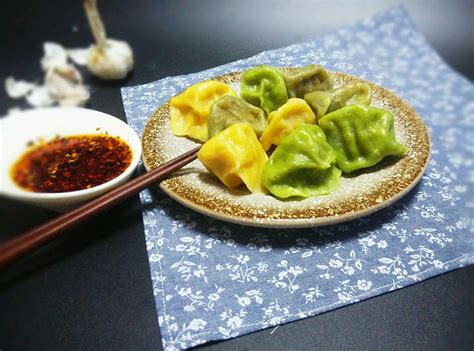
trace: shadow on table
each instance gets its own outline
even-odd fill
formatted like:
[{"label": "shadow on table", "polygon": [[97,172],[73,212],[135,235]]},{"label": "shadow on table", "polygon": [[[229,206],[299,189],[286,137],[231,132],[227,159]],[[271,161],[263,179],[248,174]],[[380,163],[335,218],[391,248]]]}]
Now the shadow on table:
[{"label": "shadow on table", "polygon": [[[72,230],[66,232],[40,248],[0,269],[0,290],[23,279],[27,279],[31,275],[36,274],[54,264],[80,254],[89,247],[96,245],[114,235],[120,235],[136,222],[137,211],[139,207],[137,199],[128,201],[89,221]],[[10,224],[5,229],[10,233],[0,235],[1,240],[5,240],[57,216],[57,213],[5,200],[5,206],[14,207],[10,212],[13,214],[23,210],[28,215],[22,223]],[[135,206],[131,206],[131,201],[136,202]],[[11,235],[12,231],[15,235]]]},{"label": "shadow on table", "polygon": [[120,88],[125,86],[132,80],[134,75],[134,71],[131,71],[125,78],[117,80],[107,80],[101,79],[89,73],[85,74],[87,80],[86,84],[91,84],[93,87]]},{"label": "shadow on table", "polygon": [[[157,187],[153,188],[152,192],[159,203],[143,206],[144,210],[154,207],[158,208],[166,214],[172,222],[181,223],[183,218],[190,218],[195,225],[190,230],[213,239],[229,242],[231,241],[237,245],[265,252],[270,248],[290,250],[312,245],[315,249],[328,245],[338,245],[342,242],[351,238],[365,236],[378,230],[383,224],[388,223],[414,201],[418,185],[399,201],[384,209],[362,218],[338,224],[311,228],[289,229],[276,229],[244,226],[226,222],[202,215],[179,204],[169,198]],[[0,289],[40,271],[55,263],[80,254],[89,247],[108,239],[113,235],[120,235],[120,231],[126,231],[128,227],[134,225],[138,206],[132,206],[127,202],[109,211],[107,215],[100,216],[74,230],[68,232],[27,256],[2,269],[0,273]],[[16,225],[16,232],[20,232],[55,216],[51,211],[45,214],[38,210],[40,214],[32,221],[26,220],[27,225]],[[162,201],[167,202],[167,206],[161,206]],[[3,240],[8,237],[2,234]]]},{"label": "shadow on table", "polygon": [[185,207],[169,198],[157,187],[152,189],[152,194],[156,201],[149,205],[143,205],[143,210],[158,209],[167,215],[172,223],[177,223],[186,227],[187,223],[192,223],[192,229],[188,226],[186,230],[191,230],[195,233],[204,235],[217,240],[226,241],[232,240],[236,244],[265,252],[269,248],[289,249],[310,244],[314,246],[334,245],[355,237],[363,237],[374,233],[384,225],[389,223],[396,217],[403,212],[404,208],[411,206],[415,198],[419,185],[417,185],[401,199],[389,206],[367,216],[349,221],[336,224],[309,228],[283,229],[256,227],[246,226],[227,222],[205,216]]}]

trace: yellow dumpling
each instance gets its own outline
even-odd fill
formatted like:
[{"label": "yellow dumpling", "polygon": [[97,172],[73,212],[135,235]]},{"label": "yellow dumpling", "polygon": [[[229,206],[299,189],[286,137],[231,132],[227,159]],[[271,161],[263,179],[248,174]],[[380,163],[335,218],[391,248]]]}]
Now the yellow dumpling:
[{"label": "yellow dumpling", "polygon": [[283,138],[289,134],[300,125],[305,124],[312,124],[316,123],[316,117],[309,105],[303,99],[295,98],[291,98],[277,110],[269,114],[268,121],[268,126],[260,137],[260,141],[265,151],[266,151],[270,148],[272,144],[279,145]]},{"label": "yellow dumpling", "polygon": [[170,123],[173,134],[177,136],[187,136],[200,141],[204,141],[208,140],[208,133],[207,124],[210,108],[213,103],[225,95],[237,95],[233,89],[228,85],[224,83],[210,80],[193,85],[180,94],[174,97],[170,101]]},{"label": "yellow dumpling", "polygon": [[264,188],[261,182],[261,173],[264,165],[268,158],[252,128],[247,123],[238,123],[229,127],[212,138],[204,144],[198,154],[198,158],[210,172],[217,176],[228,188],[234,188],[244,183],[252,193],[259,192],[265,192]]}]

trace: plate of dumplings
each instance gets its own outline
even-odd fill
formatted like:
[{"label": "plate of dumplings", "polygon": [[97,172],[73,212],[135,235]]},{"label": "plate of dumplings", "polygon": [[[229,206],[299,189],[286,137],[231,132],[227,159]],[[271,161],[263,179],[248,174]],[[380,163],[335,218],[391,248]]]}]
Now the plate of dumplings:
[{"label": "plate of dumplings", "polygon": [[411,106],[389,90],[365,80],[340,72],[331,72],[318,64],[295,68],[260,65],[241,72],[233,72],[189,86],[155,111],[144,128],[142,139],[144,165],[148,171],[202,143],[197,159],[160,183],[161,190],[181,204],[203,214],[225,221],[252,226],[283,228],[311,227],[348,221],[374,212],[388,206],[408,193],[421,178],[428,164],[431,146],[427,128]]}]

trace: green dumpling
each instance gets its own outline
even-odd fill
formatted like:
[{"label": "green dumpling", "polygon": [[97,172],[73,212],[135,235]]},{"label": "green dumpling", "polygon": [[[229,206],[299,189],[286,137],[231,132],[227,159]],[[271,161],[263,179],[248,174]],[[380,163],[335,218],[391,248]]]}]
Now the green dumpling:
[{"label": "green dumpling", "polygon": [[313,110],[318,120],[324,115],[346,106],[357,104],[368,106],[370,105],[372,98],[372,90],[369,84],[360,82],[355,82],[344,85],[338,88],[326,91],[314,91],[305,95],[304,98]]},{"label": "green dumpling", "polygon": [[271,112],[276,110],[288,101],[288,96],[283,78],[277,70],[271,67],[265,65],[262,65],[246,70],[243,74],[240,86],[241,97],[246,101],[255,106],[260,107],[264,110],[267,115]]},{"label": "green dumpling", "polygon": [[344,172],[349,173],[353,171],[375,165],[388,155],[404,155],[409,149],[396,141],[394,126],[394,119],[392,113],[386,110],[359,105],[351,105],[328,114],[319,120],[319,125],[325,133],[327,138],[327,142],[331,145],[336,153],[337,166]]},{"label": "green dumpling", "polygon": [[366,106],[370,105],[372,98],[372,90],[369,84],[361,82],[354,82],[342,86],[336,89],[331,90],[330,93],[333,95],[331,103],[328,109],[328,113],[335,111],[343,107],[357,104]]},{"label": "green dumpling", "polygon": [[272,194],[280,198],[286,198],[294,196],[301,197],[307,197],[328,194],[338,187],[340,180],[341,171],[334,165],[336,158],[336,154],[330,145],[326,142],[326,138],[323,131],[318,126],[306,124],[299,127],[283,139],[263,167],[262,176],[262,183]]},{"label": "green dumpling", "polygon": [[263,133],[267,125],[267,120],[264,112],[262,109],[252,105],[240,98],[227,94],[212,104],[208,118],[208,128],[209,138],[211,138],[233,124],[242,123],[247,123],[254,131],[258,137]]},{"label": "green dumpling", "polygon": [[295,69],[288,71],[279,70],[284,80],[289,98],[303,98],[305,94],[316,90],[323,91],[331,89],[333,86],[333,82],[328,71],[321,66],[317,65],[308,65],[308,66]]},{"label": "green dumpling", "polygon": [[329,91],[315,91],[304,95],[304,99],[314,112],[316,116],[316,121],[323,117],[327,112],[331,103],[333,96]]}]

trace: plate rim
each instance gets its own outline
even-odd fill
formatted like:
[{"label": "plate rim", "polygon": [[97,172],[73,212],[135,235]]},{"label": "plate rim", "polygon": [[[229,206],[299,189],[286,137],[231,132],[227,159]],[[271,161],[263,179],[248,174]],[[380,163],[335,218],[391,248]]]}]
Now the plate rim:
[{"label": "plate rim", "polygon": [[[424,130],[427,142],[427,156],[423,165],[415,178],[405,187],[389,198],[369,207],[337,215],[318,217],[284,219],[280,218],[273,218],[267,219],[246,217],[221,213],[205,207],[175,193],[170,189],[161,181],[159,185],[162,191],[168,196],[182,205],[204,215],[220,220],[232,223],[253,227],[276,228],[308,228],[336,224],[349,221],[375,213],[387,207],[396,202],[409,193],[420,181],[427,169],[431,158],[432,145],[431,138],[428,128],[421,117],[411,105],[391,90],[380,85],[362,78],[342,72],[334,71],[329,71],[361,82],[365,82],[384,91],[386,91],[402,101],[405,106],[409,109],[411,114],[420,122]],[[146,149],[144,138],[147,129],[159,110],[168,106],[170,98],[155,109],[148,119],[143,129],[141,140],[143,152],[142,155],[142,162],[147,172],[153,169],[147,162],[145,157]],[[217,80],[221,79],[232,74],[240,74],[244,71],[234,71],[213,77],[205,80]],[[279,67],[290,71],[293,67]]]}]

